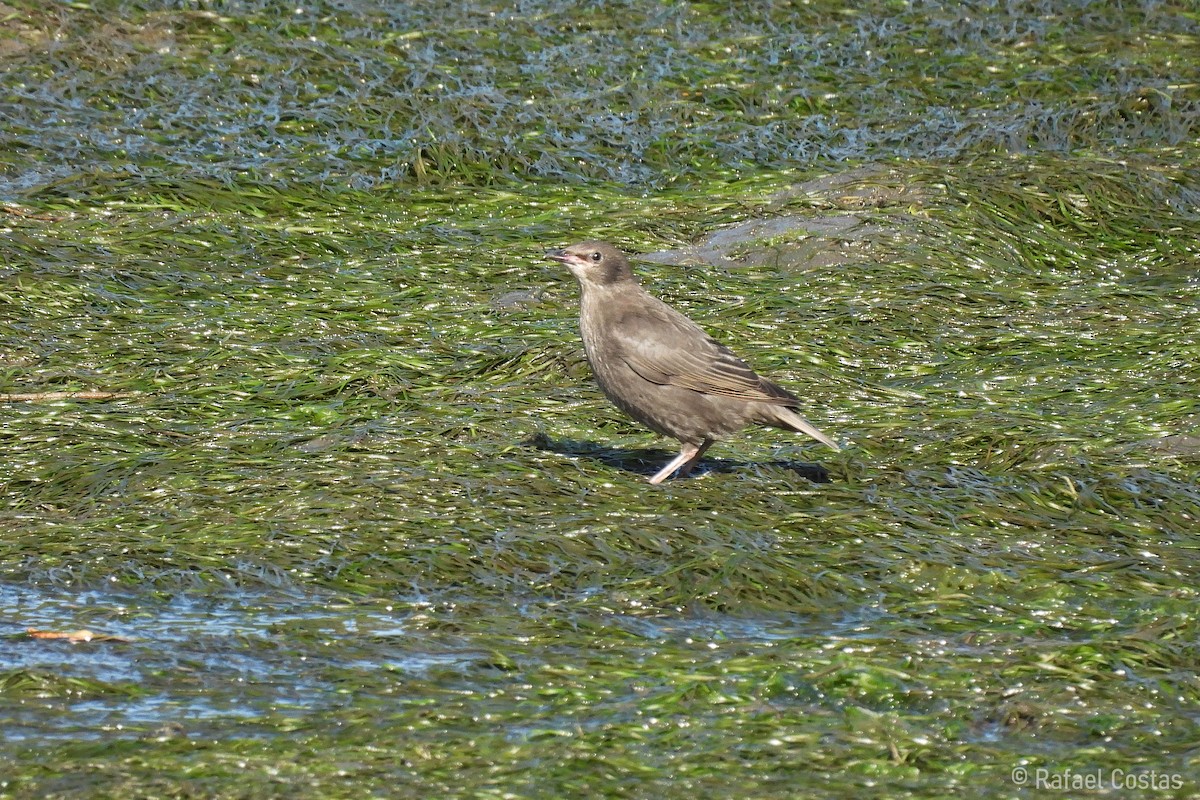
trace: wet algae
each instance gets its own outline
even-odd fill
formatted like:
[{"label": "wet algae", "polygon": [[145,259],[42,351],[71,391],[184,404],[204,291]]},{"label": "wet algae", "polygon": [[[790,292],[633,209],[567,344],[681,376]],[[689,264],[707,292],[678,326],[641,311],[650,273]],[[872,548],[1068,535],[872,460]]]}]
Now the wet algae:
[{"label": "wet algae", "polygon": [[[0,3],[0,515],[0,637],[0,797],[850,797],[1020,797],[1088,791],[1190,798],[1198,793],[1197,708],[1200,317],[1200,19],[1186,3],[845,4],[577,3],[38,3]],[[637,266],[645,285],[807,400],[806,416],[848,445],[842,453],[752,430],[713,449],[697,477],[649,488],[644,481],[673,448],[617,413],[592,385],[578,338],[574,281],[540,256],[546,248],[592,237],[656,257]],[[25,629],[99,631],[132,641],[82,644],[29,638]]]}]

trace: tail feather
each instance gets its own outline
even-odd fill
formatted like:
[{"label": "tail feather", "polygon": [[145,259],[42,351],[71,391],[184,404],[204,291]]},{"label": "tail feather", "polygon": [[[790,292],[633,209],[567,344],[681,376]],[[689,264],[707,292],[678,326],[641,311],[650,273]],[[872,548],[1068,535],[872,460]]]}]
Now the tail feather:
[{"label": "tail feather", "polygon": [[790,409],[777,406],[774,410],[778,427],[788,429],[805,434],[836,451],[840,451],[840,447],[832,440],[801,416]]}]

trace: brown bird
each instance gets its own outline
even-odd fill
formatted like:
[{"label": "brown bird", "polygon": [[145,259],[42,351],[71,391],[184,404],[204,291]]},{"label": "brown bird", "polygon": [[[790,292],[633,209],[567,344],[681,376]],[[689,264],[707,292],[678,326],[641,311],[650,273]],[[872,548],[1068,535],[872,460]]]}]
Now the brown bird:
[{"label": "brown bird", "polygon": [[717,342],[688,318],[650,295],[639,285],[623,253],[606,242],[590,241],[547,252],[547,258],[564,263],[577,279],[581,290],[580,327],[585,352],[600,387],[615,405],[656,432],[680,440],[682,452],[649,480],[657,485],[677,470],[685,476],[714,442],[753,423],[804,433],[836,451],[838,446],[796,412],[801,400],[772,382],[761,377],[730,350]]}]

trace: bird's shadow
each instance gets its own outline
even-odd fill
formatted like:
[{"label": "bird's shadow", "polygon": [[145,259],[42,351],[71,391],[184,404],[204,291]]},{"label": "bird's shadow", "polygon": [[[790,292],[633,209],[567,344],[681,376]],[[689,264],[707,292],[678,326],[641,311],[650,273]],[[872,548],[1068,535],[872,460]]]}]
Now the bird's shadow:
[{"label": "bird's shadow", "polygon": [[[594,442],[564,439],[555,440],[540,432],[525,441],[525,445],[536,449],[574,457],[591,459],[632,473],[651,476],[679,453],[659,448],[640,448],[636,449],[604,446]],[[736,460],[705,457],[692,474],[693,476],[706,472],[729,473],[743,470],[751,464],[788,469],[815,483],[829,483],[831,479],[827,469],[819,464],[782,460],[745,462]]]}]

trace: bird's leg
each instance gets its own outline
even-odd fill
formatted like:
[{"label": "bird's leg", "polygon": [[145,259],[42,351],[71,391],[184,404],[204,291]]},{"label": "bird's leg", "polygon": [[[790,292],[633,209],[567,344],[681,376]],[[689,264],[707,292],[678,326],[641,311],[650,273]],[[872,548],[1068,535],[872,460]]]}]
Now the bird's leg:
[{"label": "bird's leg", "polygon": [[687,476],[699,461],[706,451],[715,441],[711,439],[705,439],[695,450],[691,458],[680,467],[679,473],[680,477]]},{"label": "bird's leg", "polygon": [[712,445],[713,441],[706,439],[698,445],[684,444],[681,449],[681,453],[650,479],[650,484],[659,484],[679,469],[681,477],[687,475],[699,460],[705,451]]},{"label": "bird's leg", "polygon": [[672,460],[649,480],[650,484],[659,484],[672,474],[678,469],[693,458],[699,450],[699,446],[686,444],[682,448],[680,454]]}]

